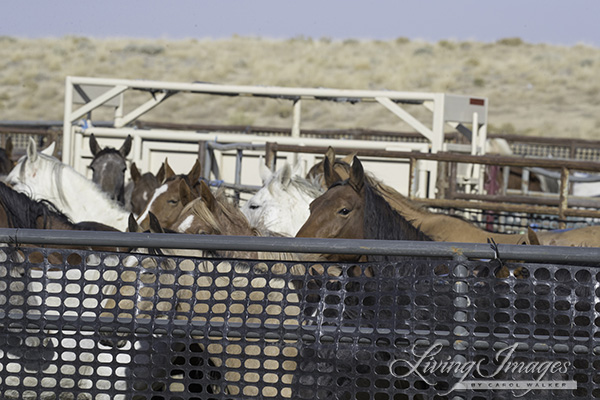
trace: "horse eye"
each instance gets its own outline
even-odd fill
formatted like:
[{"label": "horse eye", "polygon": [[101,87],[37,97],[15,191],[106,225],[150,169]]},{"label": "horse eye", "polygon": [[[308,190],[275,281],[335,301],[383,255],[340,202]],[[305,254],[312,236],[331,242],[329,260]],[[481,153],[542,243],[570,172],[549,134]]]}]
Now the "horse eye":
[{"label": "horse eye", "polygon": [[173,205],[178,203],[180,201],[176,200],[168,200],[169,205],[170,204],[174,204]]},{"label": "horse eye", "polygon": [[350,212],[351,211],[346,208],[343,208],[339,210],[338,213],[345,216],[346,214],[347,216]]},{"label": "horse eye", "polygon": [[250,204],[252,205],[249,205],[249,208],[253,210],[258,209],[259,207],[259,205],[254,204]]}]

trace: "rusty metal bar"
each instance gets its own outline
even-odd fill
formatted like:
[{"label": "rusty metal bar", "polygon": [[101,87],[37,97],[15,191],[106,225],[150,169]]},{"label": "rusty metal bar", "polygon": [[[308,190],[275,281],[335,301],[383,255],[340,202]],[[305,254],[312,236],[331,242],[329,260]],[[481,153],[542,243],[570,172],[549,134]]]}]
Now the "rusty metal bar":
[{"label": "rusty metal bar", "polygon": [[412,199],[414,198],[413,193],[414,181],[415,177],[414,176],[416,168],[416,162],[417,162],[415,158],[410,158],[409,169],[409,173],[408,192],[408,196],[411,200]]},{"label": "rusty metal bar", "polygon": [[[518,204],[501,203],[481,201],[477,201],[438,199],[415,199],[415,201],[423,205],[431,207],[448,208],[475,209],[493,211],[498,211],[541,214],[554,215],[558,215],[558,207],[538,206]],[[585,218],[600,218],[600,210],[569,209],[564,209],[564,217],[571,216]]]},{"label": "rusty metal bar", "polygon": [[[585,161],[562,159],[528,158],[519,156],[510,156],[488,155],[482,156],[441,152],[437,153],[430,153],[398,151],[387,151],[345,147],[341,147],[335,149],[337,154],[344,155],[355,153],[360,156],[365,156],[386,158],[407,159],[413,157],[419,160],[445,161],[450,162],[473,163],[487,165],[494,165],[524,167],[537,167],[549,169],[559,169],[562,167],[566,167],[571,170],[594,172],[600,172],[600,162]],[[323,153],[328,149],[323,146],[301,146],[278,144],[278,151],[304,153]],[[344,144],[340,142],[340,146]]]},{"label": "rusty metal bar", "polygon": [[273,142],[268,142],[266,143],[265,154],[265,164],[271,171],[275,171],[276,164],[276,160],[278,148],[278,144]]},{"label": "rusty metal bar", "polygon": [[559,225],[559,229],[566,229],[566,224],[564,221],[566,216],[565,213],[568,207],[567,201],[569,192],[569,169],[563,166],[561,170],[560,190],[560,194],[558,210]]}]

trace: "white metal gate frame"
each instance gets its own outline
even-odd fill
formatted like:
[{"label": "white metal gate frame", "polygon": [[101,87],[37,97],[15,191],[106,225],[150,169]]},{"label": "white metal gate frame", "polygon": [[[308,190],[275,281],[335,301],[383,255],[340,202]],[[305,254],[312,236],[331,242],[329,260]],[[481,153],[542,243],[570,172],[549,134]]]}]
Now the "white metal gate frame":
[{"label": "white metal gate frame", "polygon": [[[407,149],[435,153],[444,150],[444,129],[447,125],[461,132],[471,141],[471,145],[459,150],[476,155],[484,154],[487,135],[487,118],[488,98],[441,93],[360,90],[227,85],[206,83],[185,83],[139,80],[112,79],[68,76],[66,77],[62,161],[81,171],[83,137],[94,133],[97,137],[124,138],[129,134],[133,136],[133,147],[129,158],[143,169],[148,168],[143,157],[149,148],[143,144],[148,140],[168,142],[177,141],[193,146],[200,140],[217,140],[224,143],[264,143],[270,141],[270,137],[245,134],[224,134],[220,132],[201,133],[190,131],[138,130],[126,127],[173,95],[183,93],[255,97],[270,97],[290,101],[293,108],[291,137],[277,137],[277,142],[284,144],[348,147],[388,150]],[[425,149],[422,143],[405,143],[381,141],[317,139],[300,137],[301,103],[309,100],[344,102],[376,102],[405,122],[426,138],[428,143]],[[437,174],[437,162],[424,161],[419,164],[414,195],[418,197],[434,197]],[[93,127],[91,112],[102,106],[114,107],[113,128]],[[403,109],[400,104],[420,104],[432,112],[432,123],[428,126]],[[125,113],[125,92],[134,90],[147,91],[149,99]],[[475,175],[480,184],[482,177]],[[82,119],[89,123],[78,124]],[[475,183],[479,190],[483,185]],[[471,130],[463,124],[471,125]],[[428,175],[430,179],[422,179]]]}]

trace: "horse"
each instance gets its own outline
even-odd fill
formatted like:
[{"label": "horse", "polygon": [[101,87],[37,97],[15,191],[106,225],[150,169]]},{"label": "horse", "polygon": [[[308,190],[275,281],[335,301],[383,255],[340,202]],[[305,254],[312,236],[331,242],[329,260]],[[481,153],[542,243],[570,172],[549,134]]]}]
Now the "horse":
[{"label": "horse", "polygon": [[199,180],[201,171],[198,159],[188,174],[182,174],[176,175],[168,164],[168,160],[165,160],[165,175],[163,180],[153,194],[146,207],[137,219],[137,223],[144,229],[148,229],[149,221],[148,213],[151,212],[157,217],[161,225],[168,227],[172,225],[185,205],[194,198],[199,197]]},{"label": "horse", "polygon": [[340,159],[336,158],[336,155],[334,150],[330,145],[325,153],[324,159],[312,166],[306,175],[306,179],[313,182],[319,182],[321,185],[323,190],[325,190],[329,187],[326,184],[324,176],[324,166],[325,160],[326,158],[331,166],[332,164],[334,171],[340,166],[344,167],[350,165],[357,153],[354,152]]},{"label": "horse", "polygon": [[37,200],[45,199],[51,202],[74,223],[85,221],[95,221],[123,231],[127,228],[127,220],[129,213],[116,202],[112,200],[94,183],[68,165],[51,156],[54,148],[54,143],[38,154],[36,142],[30,137],[26,153],[17,163],[6,178],[6,182],[16,190],[25,193],[30,197]]},{"label": "horse", "polygon": [[536,233],[541,245],[560,246],[583,247],[600,247],[600,226],[587,226],[585,227],[555,231],[537,231]]},{"label": "horse", "polygon": [[[234,263],[226,260],[233,258],[238,259],[243,258],[269,260],[296,260],[290,255],[278,253],[236,251],[220,251],[155,249],[158,253],[166,256],[189,257],[200,257],[208,259],[198,264],[199,276],[197,280],[198,287],[229,287],[237,289],[228,294],[226,290],[220,290],[207,297],[206,292],[194,302],[194,310],[208,309],[224,302],[243,303],[245,308],[243,317],[234,313],[226,318],[231,322],[243,322],[252,323],[259,322],[257,316],[271,313],[269,306],[265,308],[263,304],[253,304],[252,300],[247,304],[246,294],[240,288],[248,287],[247,274],[254,273],[262,276],[270,270],[275,275],[284,272],[286,267],[282,264],[275,264],[270,267],[264,262],[257,262],[253,265],[248,262],[239,262],[232,266],[237,276],[230,278],[229,273],[212,279],[210,274],[215,265],[210,259],[226,259],[219,262],[221,268]],[[134,219],[130,218],[129,232],[171,233],[178,231],[183,234],[214,234],[255,236],[260,235],[258,230],[250,226],[248,222],[237,206],[228,200],[223,192],[219,191],[215,197],[209,188],[203,180],[200,184],[201,196],[191,201],[186,205],[171,229],[163,227],[152,212],[148,212],[149,228],[144,230]],[[288,284],[293,289],[299,289],[294,283],[290,284],[277,276],[260,283],[252,283],[252,287],[260,288],[265,287],[276,289],[284,289]],[[239,354],[229,352],[224,355],[208,357],[210,365],[220,367],[231,357],[239,357]],[[224,379],[226,393],[235,394],[238,389],[226,383],[230,380],[236,381],[235,375],[226,372],[223,377],[213,375],[212,380]],[[177,268],[170,258],[158,266],[153,266],[154,270],[160,269],[172,270]],[[175,307],[176,311],[189,311],[189,301],[179,298]],[[300,297],[293,292],[287,294],[286,301],[290,304],[300,304]],[[267,358],[264,362],[267,369],[276,369],[279,364]],[[302,266],[292,266],[290,270],[294,275],[301,276],[303,272]],[[293,378],[289,373],[281,378],[281,382],[290,386]],[[208,385],[213,394],[219,392],[218,385]],[[300,323],[291,316],[285,323]],[[199,315],[193,318],[204,319],[205,315]],[[199,344],[201,351],[205,351],[204,346]],[[208,306],[204,300],[211,300]],[[146,274],[153,274],[150,269]]]},{"label": "horse", "polygon": [[[343,180],[338,177],[325,193],[313,201],[310,206],[310,215],[308,219],[298,232],[296,237],[363,239],[432,241],[432,239],[420,229],[414,226],[403,216],[392,208],[382,196],[377,193],[375,189],[365,177],[362,162],[355,156],[352,165],[348,179]],[[374,258],[358,255],[324,255],[330,261],[354,262],[368,260]],[[329,161],[326,157],[324,173],[326,180],[331,180]]]},{"label": "horse", "polygon": [[[0,181],[0,228],[42,229],[66,230],[89,231],[119,231],[111,226],[92,221],[84,221],[77,223],[73,223],[66,215],[61,212],[50,202],[43,200],[33,200],[23,193],[17,192],[5,184]],[[79,247],[70,245],[68,246],[52,246],[59,248],[73,248],[90,249],[98,251],[126,251],[126,248],[93,246],[89,247]]]},{"label": "horse", "polygon": [[161,170],[164,177],[164,162],[156,177],[152,172],[141,173],[134,162],[130,165],[131,185],[131,192],[129,196],[129,203],[131,211],[138,216],[143,212],[159,184],[159,179],[162,179],[161,174]]},{"label": "horse", "polygon": [[6,141],[5,147],[0,149],[0,176],[4,176],[8,174],[14,166],[14,162],[12,160],[12,156],[13,146],[12,139],[9,137]]},{"label": "horse", "polygon": [[324,192],[320,186],[295,174],[290,165],[286,163],[281,169],[274,173],[261,163],[261,176],[263,180],[263,187],[240,208],[252,226],[261,226],[271,231],[288,236],[294,236],[310,214],[309,204]]},{"label": "horse", "polygon": [[[539,244],[536,233],[529,228],[525,234],[507,234],[488,232],[472,223],[457,217],[431,212],[422,207],[404,196],[391,187],[387,185],[366,173],[365,178],[369,183],[386,201],[391,207],[399,213],[415,227],[422,231],[434,241],[442,241],[468,243],[487,243],[490,239],[500,244]],[[325,171],[325,178],[326,184],[330,185],[339,180],[345,179],[349,176],[351,167],[344,162],[338,162],[334,165],[329,164],[329,158],[323,160]]]},{"label": "horse", "polygon": [[124,189],[125,185],[125,174],[127,167],[126,158],[131,149],[132,141],[131,135],[128,135],[124,143],[118,150],[114,148],[110,147],[101,148],[93,134],[91,134],[89,144],[91,152],[94,157],[89,167],[93,172],[92,180],[101,187],[102,190],[107,193],[112,200],[116,200],[119,204],[124,205],[125,203]]}]

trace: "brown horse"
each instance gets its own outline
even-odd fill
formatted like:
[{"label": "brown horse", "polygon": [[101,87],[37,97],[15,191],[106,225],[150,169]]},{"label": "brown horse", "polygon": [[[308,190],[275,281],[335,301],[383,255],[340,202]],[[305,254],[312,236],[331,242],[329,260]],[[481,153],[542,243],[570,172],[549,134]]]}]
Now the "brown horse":
[{"label": "brown horse", "polygon": [[[342,180],[332,169],[326,157],[324,173],[325,180],[331,183],[327,192],[313,201],[310,207],[312,213],[295,237],[303,237],[397,240],[432,240],[426,234],[413,225],[399,213],[391,207],[383,197],[377,193],[366,178],[360,160],[355,156],[348,179]],[[344,261],[351,262],[364,260],[364,257],[353,255],[325,255],[327,259],[333,261]]]},{"label": "brown horse", "polygon": [[[214,194],[203,180],[200,184],[200,197],[192,200],[185,206],[175,222],[170,227],[173,231],[192,234],[226,235],[231,236],[283,236],[259,227],[252,226],[239,207],[229,200],[221,189]],[[220,257],[228,257],[276,260],[298,260],[307,258],[300,254],[284,253],[238,251],[219,251],[214,253]]]},{"label": "brown horse", "polygon": [[165,170],[165,175],[164,179],[154,193],[144,210],[137,219],[138,224],[144,229],[148,229],[149,224],[148,213],[151,212],[155,215],[162,226],[169,227],[174,223],[184,206],[192,200],[200,195],[199,189],[200,165],[198,159],[188,174],[176,175],[168,164],[168,159],[164,161]]},{"label": "brown horse", "polygon": [[[443,214],[432,213],[404,196],[391,187],[386,185],[368,174],[364,177],[371,187],[386,200],[389,205],[413,225],[435,241],[442,241],[471,243],[487,243],[489,239],[493,239],[496,243],[507,244],[539,244],[534,232],[529,229],[527,234],[505,234],[488,232],[469,222],[456,217]],[[349,178],[351,166],[342,161],[337,161],[332,167],[327,156],[323,161],[325,172],[325,183],[328,187],[337,180]]]},{"label": "brown horse", "polygon": [[589,226],[585,227],[561,231],[540,231],[536,232],[537,237],[542,245],[560,246],[588,247],[600,247],[600,226]]},{"label": "brown horse", "polygon": [[[154,192],[159,185],[159,179],[163,180],[164,174],[164,162],[161,167],[161,168],[156,176],[151,172],[141,173],[134,162],[130,167],[130,173],[132,181],[132,185],[130,199],[130,208],[133,213],[138,216],[143,212],[154,193]],[[162,178],[161,175],[161,170],[162,172]]]}]

